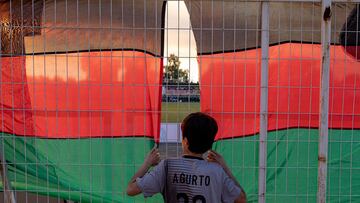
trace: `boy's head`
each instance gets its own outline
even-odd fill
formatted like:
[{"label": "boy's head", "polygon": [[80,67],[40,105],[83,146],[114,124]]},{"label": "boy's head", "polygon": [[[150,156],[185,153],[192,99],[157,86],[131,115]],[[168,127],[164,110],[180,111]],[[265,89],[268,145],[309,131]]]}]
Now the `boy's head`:
[{"label": "boy's head", "polygon": [[182,130],[183,140],[186,138],[188,146],[188,150],[193,153],[202,154],[211,149],[213,143],[218,129],[217,123],[215,119],[204,113],[199,112],[195,113],[192,113],[185,118],[184,119],[181,125]]}]

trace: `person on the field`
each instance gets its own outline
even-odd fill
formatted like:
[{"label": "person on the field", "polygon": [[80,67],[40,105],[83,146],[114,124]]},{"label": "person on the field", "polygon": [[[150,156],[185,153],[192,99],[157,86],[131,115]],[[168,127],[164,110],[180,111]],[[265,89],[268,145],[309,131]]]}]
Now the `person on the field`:
[{"label": "person on the field", "polygon": [[[183,121],[181,126],[183,135],[182,143],[183,153],[183,157],[174,159],[167,159],[160,162],[160,155],[157,148],[153,148],[147,156],[143,164],[130,181],[127,188],[127,195],[132,196],[142,193],[145,197],[149,197],[157,193],[162,193],[165,202],[185,202],[206,202],[210,203],[225,202],[233,203],[246,202],[246,194],[229,169],[221,155],[211,149],[218,127],[215,119],[206,114],[198,112],[188,115]],[[208,151],[207,160],[203,160],[203,155]],[[155,166],[152,171],[147,172],[151,166]]]}]

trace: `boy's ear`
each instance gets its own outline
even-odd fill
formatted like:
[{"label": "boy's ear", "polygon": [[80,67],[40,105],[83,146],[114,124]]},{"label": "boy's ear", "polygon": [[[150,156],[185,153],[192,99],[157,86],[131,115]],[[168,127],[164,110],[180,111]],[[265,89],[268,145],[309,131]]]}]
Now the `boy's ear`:
[{"label": "boy's ear", "polygon": [[182,143],[186,146],[188,146],[188,139],[186,137],[182,139]]}]

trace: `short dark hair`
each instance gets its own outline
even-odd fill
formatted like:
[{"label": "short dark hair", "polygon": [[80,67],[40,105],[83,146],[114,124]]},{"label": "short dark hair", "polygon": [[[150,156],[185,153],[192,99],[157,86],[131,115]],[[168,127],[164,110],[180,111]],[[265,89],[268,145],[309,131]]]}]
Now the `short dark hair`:
[{"label": "short dark hair", "polygon": [[182,130],[183,139],[187,138],[189,146],[189,150],[194,153],[204,153],[210,149],[211,149],[213,143],[215,138],[215,136],[218,130],[218,126],[216,120],[212,117],[204,113],[200,112],[195,112],[197,113],[192,113],[187,116],[183,121],[181,126]]}]

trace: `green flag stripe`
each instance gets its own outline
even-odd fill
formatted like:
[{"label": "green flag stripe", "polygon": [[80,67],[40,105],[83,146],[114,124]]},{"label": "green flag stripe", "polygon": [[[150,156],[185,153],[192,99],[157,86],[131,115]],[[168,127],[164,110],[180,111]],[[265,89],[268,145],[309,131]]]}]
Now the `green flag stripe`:
[{"label": "green flag stripe", "polygon": [[[145,202],[142,196],[134,198],[127,197],[125,191],[127,183],[142,162],[144,157],[154,144],[153,140],[148,138],[125,138],[57,139],[46,139],[30,137],[21,137],[2,133],[9,170],[9,177],[14,188],[18,190],[25,190],[39,194],[86,202]],[[318,130],[300,128],[268,132],[267,185],[267,202],[286,202],[290,201],[305,202],[316,202],[317,172]],[[356,130],[329,130],[329,149],[327,195],[328,202],[356,202],[360,200],[360,131]],[[258,175],[258,135],[217,141],[214,145],[214,149],[220,152],[224,157],[248,195],[249,202],[257,202]],[[161,195],[146,200],[146,202],[162,202]]]},{"label": "green flag stripe", "polygon": [[[121,138],[103,139],[99,138],[83,139],[46,139],[30,137],[23,137],[6,134],[2,134],[4,138],[4,146],[12,187],[18,190],[24,190],[43,195],[48,195],[65,199],[84,202],[144,202],[144,197],[131,198],[126,196],[126,185],[136,170],[142,163],[147,152],[152,148],[154,144],[153,140],[145,137],[141,138]],[[160,195],[147,201],[152,202],[158,202]]]},{"label": "green flag stripe", "polygon": [[[267,162],[267,187],[266,198],[267,202],[316,202],[317,181],[318,129],[302,129],[300,128],[269,132],[268,137],[267,151],[268,155]],[[328,202],[360,202],[360,163],[360,130],[329,130],[328,180],[327,183],[327,196]],[[235,175],[244,188],[248,196],[249,202],[257,202],[258,180],[258,135],[247,137],[225,140],[216,142],[214,148],[223,154],[228,164],[232,169]]]}]

